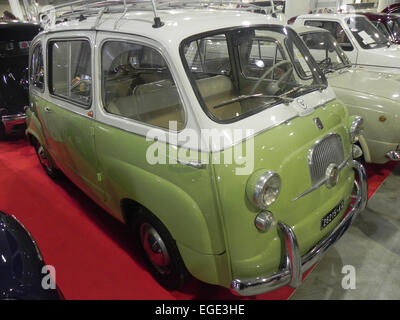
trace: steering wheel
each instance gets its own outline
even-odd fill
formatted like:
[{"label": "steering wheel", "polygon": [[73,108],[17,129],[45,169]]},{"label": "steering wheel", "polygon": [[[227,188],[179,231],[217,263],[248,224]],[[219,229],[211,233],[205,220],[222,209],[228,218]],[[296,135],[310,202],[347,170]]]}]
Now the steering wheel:
[{"label": "steering wheel", "polygon": [[280,84],[290,76],[293,71],[293,67],[291,62],[288,60],[284,60],[274,65],[270,68],[267,70],[265,72],[258,80],[252,89],[250,93],[250,95],[254,94],[264,79],[270,74],[277,68],[284,65],[288,64],[290,66],[289,70],[284,73],[281,78],[277,81],[275,85],[279,87]]},{"label": "steering wheel", "polygon": [[319,62],[318,64],[322,69],[331,65],[332,63],[331,59],[332,58],[328,57],[324,59]]},{"label": "steering wheel", "polygon": [[124,64],[120,64],[118,65],[113,69],[115,73],[117,73],[121,71],[128,73],[128,72],[132,71],[132,67],[129,65]]}]

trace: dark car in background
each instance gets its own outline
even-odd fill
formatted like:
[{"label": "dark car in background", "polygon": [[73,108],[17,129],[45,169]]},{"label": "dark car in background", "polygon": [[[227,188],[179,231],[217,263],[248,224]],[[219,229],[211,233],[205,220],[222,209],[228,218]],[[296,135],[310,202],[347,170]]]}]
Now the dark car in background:
[{"label": "dark car in background", "polygon": [[[398,44],[400,44],[400,15],[388,14],[383,14],[367,12],[357,12],[365,16],[382,32],[386,35],[391,42]],[[400,6],[399,9],[400,11]]]},{"label": "dark car in background", "polygon": [[29,101],[28,92],[28,63],[29,47],[31,40],[40,32],[40,26],[37,24],[14,21],[0,21],[0,140],[20,130],[25,127],[25,118],[24,107],[28,105]]},{"label": "dark car in background", "polygon": [[400,12],[400,3],[396,3],[391,5],[390,5],[383,10],[382,9],[382,13],[391,14],[399,14]]},{"label": "dark car in background", "polygon": [[4,213],[0,211],[0,300],[59,300],[64,298],[61,292],[55,285],[55,288],[48,288],[42,286],[43,278],[47,275],[42,272],[46,266],[35,241],[30,234],[20,222],[13,216]]}]

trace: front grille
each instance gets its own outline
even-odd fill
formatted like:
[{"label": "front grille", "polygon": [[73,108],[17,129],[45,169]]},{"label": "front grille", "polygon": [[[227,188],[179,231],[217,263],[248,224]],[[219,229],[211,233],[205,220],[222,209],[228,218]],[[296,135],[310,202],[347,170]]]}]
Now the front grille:
[{"label": "front grille", "polygon": [[310,173],[312,185],[316,185],[320,181],[325,178],[326,171],[329,165],[332,163],[339,165],[344,161],[344,153],[343,148],[342,141],[341,137],[337,134],[329,134],[320,140],[316,142],[312,148],[310,149],[308,157]]}]

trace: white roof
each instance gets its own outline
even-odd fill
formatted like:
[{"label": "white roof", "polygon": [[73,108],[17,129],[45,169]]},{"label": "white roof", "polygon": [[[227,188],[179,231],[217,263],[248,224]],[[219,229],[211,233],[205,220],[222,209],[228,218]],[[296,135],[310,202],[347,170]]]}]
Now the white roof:
[{"label": "white roof", "polygon": [[[114,29],[116,20],[120,17],[122,13],[104,14],[97,26],[96,30],[120,32],[139,35],[153,39],[163,43],[180,42],[184,39],[193,35],[218,29],[242,26],[249,26],[263,24],[281,24],[279,20],[265,15],[243,11],[212,9],[176,9],[172,10],[158,10],[158,15],[165,26],[158,28],[153,28],[154,20],[154,16],[152,11],[130,11],[125,14]],[[73,20],[57,24],[46,30],[50,32],[58,31],[87,30],[93,29],[98,16],[90,16],[83,21]]]},{"label": "white roof", "polygon": [[297,25],[291,25],[292,29],[298,33],[299,34],[310,32],[325,32],[329,33],[329,31],[325,29],[311,26]]},{"label": "white roof", "polygon": [[302,15],[298,16],[298,18],[303,19],[318,19],[329,20],[331,19],[344,20],[348,18],[355,17],[362,17],[366,19],[368,19],[364,16],[359,14],[350,13],[342,14],[338,13],[332,14],[327,13],[329,14],[310,14]]}]

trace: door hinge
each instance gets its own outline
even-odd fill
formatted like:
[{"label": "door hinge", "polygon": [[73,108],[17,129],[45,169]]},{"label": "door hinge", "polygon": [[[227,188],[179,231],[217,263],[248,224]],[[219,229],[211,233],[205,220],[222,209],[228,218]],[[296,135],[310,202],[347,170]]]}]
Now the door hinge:
[{"label": "door hinge", "polygon": [[102,173],[97,173],[97,178],[98,182],[102,182],[103,178]]}]

